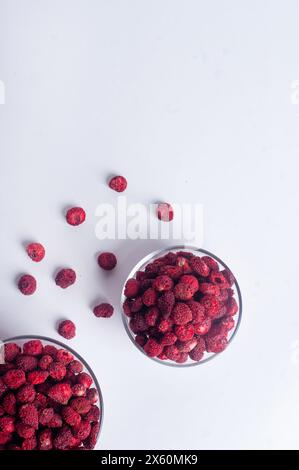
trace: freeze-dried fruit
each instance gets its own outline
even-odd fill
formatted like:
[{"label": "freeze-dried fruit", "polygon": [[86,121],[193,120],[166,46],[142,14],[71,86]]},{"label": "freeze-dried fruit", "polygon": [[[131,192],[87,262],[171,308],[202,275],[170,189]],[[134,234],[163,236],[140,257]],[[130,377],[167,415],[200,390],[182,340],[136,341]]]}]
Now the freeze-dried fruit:
[{"label": "freeze-dried fruit", "polygon": [[21,349],[16,343],[6,343],[4,347],[4,357],[6,362],[12,362],[19,353],[20,353]]},{"label": "freeze-dried fruit", "polygon": [[173,361],[177,361],[181,353],[179,352],[178,348],[174,345],[169,345],[171,346],[166,346],[164,349],[164,353],[166,354],[167,358]]},{"label": "freeze-dried fruit", "polygon": [[36,371],[33,371],[28,373],[27,376],[27,381],[32,384],[35,385],[37,385],[45,382],[49,375],[50,374],[46,371],[40,370]]},{"label": "freeze-dried fruit", "polygon": [[207,294],[216,296],[218,299],[220,295],[220,287],[217,285],[205,282],[200,284],[199,289],[202,294]]},{"label": "freeze-dried fruit", "polygon": [[110,318],[113,314],[114,313],[114,309],[112,305],[108,303],[103,303],[99,305],[98,305],[94,308],[93,312],[96,317],[106,318]]},{"label": "freeze-dried fruit", "polygon": [[238,311],[239,310],[238,305],[236,301],[233,297],[230,297],[227,302],[226,307],[226,314],[230,316],[234,316]]},{"label": "freeze-dried fruit", "polygon": [[198,343],[198,338],[193,337],[193,338],[187,341],[181,342],[182,341],[177,341],[176,344],[177,349],[182,353],[188,353],[194,349]]},{"label": "freeze-dried fruit", "polygon": [[99,399],[97,390],[94,388],[89,388],[86,393],[86,397],[90,402],[91,404],[95,404],[98,400]]},{"label": "freeze-dried fruit", "polygon": [[24,450],[28,451],[36,449],[37,445],[37,441],[35,435],[34,435],[31,437],[23,440],[22,445],[22,450]]},{"label": "freeze-dried fruit", "polygon": [[73,362],[74,357],[70,352],[64,349],[61,349],[57,350],[55,358],[57,362],[60,362],[65,365],[69,364],[72,360]]},{"label": "freeze-dried fruit", "polygon": [[17,369],[11,369],[4,374],[3,379],[3,380],[5,384],[8,388],[13,390],[17,389],[26,382],[26,377],[24,371]]},{"label": "freeze-dried fruit", "polygon": [[73,436],[71,431],[69,427],[68,426],[64,426],[61,430],[59,430],[56,436],[53,441],[54,448],[60,450],[64,450],[71,446],[73,441]]},{"label": "freeze-dried fruit", "polygon": [[36,291],[37,285],[36,279],[31,275],[27,274],[26,274],[22,276],[21,277],[18,282],[18,287],[21,293],[26,296],[31,295]]},{"label": "freeze-dried fruit", "polygon": [[89,400],[87,398],[83,397],[78,397],[80,398],[75,398],[70,401],[70,406],[78,413],[81,415],[87,414],[91,407],[91,404]]},{"label": "freeze-dried fruit", "polygon": [[43,354],[45,355],[49,355],[53,358],[55,357],[57,352],[57,348],[54,346],[50,344],[43,346]]},{"label": "freeze-dried fruit", "polygon": [[51,429],[47,428],[46,428],[39,433],[38,438],[38,449],[40,450],[47,451],[52,449],[53,447],[52,437],[52,433]]},{"label": "freeze-dried fruit", "polygon": [[117,259],[115,255],[113,253],[109,252],[102,252],[98,257],[98,263],[101,268],[108,271],[114,269],[117,264]]},{"label": "freeze-dried fruit", "polygon": [[205,295],[200,301],[203,306],[205,310],[206,315],[212,318],[215,318],[219,312],[221,308],[221,306],[218,300],[215,296],[211,295]]},{"label": "freeze-dried fruit", "polygon": [[43,348],[42,342],[41,341],[36,339],[37,340],[31,340],[23,344],[23,353],[29,355],[36,356],[42,354]]},{"label": "freeze-dried fruit", "polygon": [[218,353],[223,351],[226,347],[228,342],[226,337],[221,334],[217,335],[209,336],[209,333],[206,338],[206,348],[207,352]]},{"label": "freeze-dried fruit", "polygon": [[54,416],[54,409],[50,407],[51,408],[45,408],[41,410],[40,411],[38,417],[39,415],[39,423],[44,426],[47,426]]},{"label": "freeze-dried fruit", "polygon": [[204,263],[209,267],[211,271],[215,271],[218,272],[219,270],[219,266],[216,260],[209,256],[204,256],[201,258]]},{"label": "freeze-dried fruit", "polygon": [[124,192],[127,187],[127,181],[125,177],[120,175],[117,175],[110,179],[109,183],[109,187],[113,190],[117,192]]},{"label": "freeze-dried fruit", "polygon": [[49,355],[44,355],[39,359],[38,366],[41,370],[47,370],[49,366],[53,361],[53,358]]},{"label": "freeze-dried fruit", "polygon": [[19,436],[24,439],[27,439],[32,437],[35,433],[35,428],[24,423],[20,421],[16,425],[16,431]]},{"label": "freeze-dried fruit", "polygon": [[154,307],[152,307],[148,309],[148,310],[145,314],[145,319],[148,326],[155,326],[156,323],[159,316],[159,312],[158,308]]},{"label": "freeze-dried fruit", "polygon": [[100,415],[100,410],[98,406],[94,405],[92,405],[88,413],[84,416],[85,420],[91,423],[91,422],[95,422],[99,421]]},{"label": "freeze-dried fruit", "polygon": [[163,348],[164,347],[160,344],[154,339],[150,338],[151,339],[148,339],[144,347],[144,350],[149,357],[153,357],[157,356],[162,353]]},{"label": "freeze-dried fruit", "polygon": [[169,346],[175,344],[178,338],[177,337],[173,332],[166,332],[161,339],[160,343],[164,346]]},{"label": "freeze-dried fruit", "polygon": [[156,291],[161,292],[163,292],[171,290],[173,287],[173,281],[169,276],[165,275],[160,275],[154,280],[153,285],[153,287]]},{"label": "freeze-dried fruit", "polygon": [[188,284],[185,284],[181,282],[180,282],[175,286],[174,290],[174,294],[176,299],[178,300],[187,301],[192,299],[194,294],[194,292]]},{"label": "freeze-dried fruit", "polygon": [[207,277],[209,275],[210,271],[210,269],[206,263],[199,257],[195,257],[195,256],[190,259],[190,265],[193,271],[203,277]]},{"label": "freeze-dried fruit", "polygon": [[180,266],[174,265],[165,265],[161,266],[159,270],[159,274],[168,276],[172,279],[175,280],[179,278],[182,274],[182,270]]},{"label": "freeze-dried fruit", "polygon": [[129,324],[132,331],[136,334],[144,332],[148,330],[148,325],[147,323],[144,315],[140,313],[136,313],[130,320]]},{"label": "freeze-dried fruit", "polygon": [[86,395],[86,387],[83,385],[79,383],[72,386],[72,390],[73,396],[80,397],[85,397]]},{"label": "freeze-dried fruit", "polygon": [[48,392],[48,396],[56,402],[65,405],[67,404],[72,395],[72,391],[70,385],[67,383],[58,383],[60,384],[56,384],[50,388]]},{"label": "freeze-dried fruit", "polygon": [[87,439],[89,435],[91,430],[91,426],[89,421],[85,419],[82,419],[81,422],[73,427],[72,431],[75,438],[76,438],[80,441]]},{"label": "freeze-dried fruit", "polygon": [[62,287],[60,288],[65,289],[69,287],[75,283],[76,279],[76,274],[74,270],[70,268],[64,268],[58,272],[55,278],[55,282],[57,286]]},{"label": "freeze-dried fruit", "polygon": [[188,359],[188,353],[182,352],[176,360],[175,362],[179,364],[181,364],[185,363]]},{"label": "freeze-dried fruit", "polygon": [[33,356],[25,354],[20,354],[22,355],[17,356],[16,361],[16,366],[20,369],[26,372],[36,369],[38,362],[37,358]]},{"label": "freeze-dried fruit", "polygon": [[192,319],[192,313],[190,309],[186,303],[181,302],[177,302],[174,307],[172,313],[172,317],[174,321],[175,324],[179,325],[183,325],[191,321]]},{"label": "freeze-dried fruit", "polygon": [[140,286],[140,282],[136,279],[132,278],[133,279],[128,279],[125,285],[124,294],[127,298],[135,298],[138,294]]},{"label": "freeze-dried fruit", "polygon": [[93,381],[93,380],[91,376],[85,372],[82,372],[77,375],[77,382],[82,385],[87,389],[88,388],[92,385]]},{"label": "freeze-dried fruit", "polygon": [[157,216],[159,220],[169,222],[173,220],[174,215],[174,211],[172,206],[168,203],[159,203],[157,206]]},{"label": "freeze-dried fruit", "polygon": [[175,327],[175,330],[174,330],[178,340],[181,341],[188,341],[192,339],[194,335],[194,328],[193,326],[189,324],[190,325],[180,325]]},{"label": "freeze-dried fruit", "polygon": [[68,370],[76,374],[82,372],[83,370],[83,364],[81,362],[77,360],[74,360],[68,364]]},{"label": "freeze-dried fruit", "polygon": [[190,309],[192,313],[192,322],[194,323],[198,323],[202,321],[205,317],[205,310],[203,306],[198,302],[194,300],[191,300],[187,302],[187,304]]},{"label": "freeze-dried fruit", "polygon": [[62,408],[62,416],[64,420],[68,425],[73,426],[77,426],[79,425],[81,421],[81,417],[79,413],[76,411],[70,406],[66,406]]},{"label": "freeze-dried fruit", "polygon": [[193,324],[195,333],[196,334],[200,336],[202,336],[206,334],[210,329],[212,324],[212,321],[210,317],[205,317],[201,322]]},{"label": "freeze-dried fruit", "polygon": [[60,323],[58,327],[58,331],[61,336],[67,339],[71,339],[75,337],[76,333],[76,327],[74,323],[70,320],[65,320],[61,322]]},{"label": "freeze-dried fruit", "polygon": [[143,304],[148,307],[155,305],[157,301],[157,295],[156,291],[152,288],[150,287],[143,293],[142,298]]},{"label": "freeze-dried fruit", "polygon": [[30,243],[26,248],[27,253],[30,258],[35,262],[39,262],[44,258],[45,254],[45,249],[42,244],[38,243]]},{"label": "freeze-dried fruit", "polygon": [[85,221],[86,217],[86,213],[83,208],[79,207],[73,207],[68,210],[66,216],[67,223],[73,226],[77,226],[81,224]]},{"label": "freeze-dried fruit", "polygon": [[16,414],[16,400],[15,395],[11,392],[5,395],[2,401],[2,406],[4,410],[8,415],[12,415],[12,416]]},{"label": "freeze-dried fruit", "polygon": [[26,384],[24,385],[18,389],[16,396],[18,403],[30,403],[34,401],[36,394],[34,386],[30,384]]},{"label": "freeze-dried fruit", "polygon": [[23,423],[36,429],[38,428],[38,412],[36,408],[33,404],[23,404],[19,409],[18,414],[20,419]]},{"label": "freeze-dried fruit", "polygon": [[49,374],[52,379],[56,381],[60,381],[63,380],[66,374],[66,366],[60,362],[54,361],[56,362],[52,362],[49,367]]},{"label": "freeze-dried fruit", "polygon": [[13,433],[15,429],[15,421],[13,417],[9,416],[5,417],[1,417],[0,420],[0,431],[9,433]]},{"label": "freeze-dried fruit", "polygon": [[171,314],[173,308],[175,304],[175,297],[173,292],[171,291],[167,291],[169,292],[165,292],[159,297],[158,302],[158,307],[161,312],[161,313],[164,318],[168,318]]}]

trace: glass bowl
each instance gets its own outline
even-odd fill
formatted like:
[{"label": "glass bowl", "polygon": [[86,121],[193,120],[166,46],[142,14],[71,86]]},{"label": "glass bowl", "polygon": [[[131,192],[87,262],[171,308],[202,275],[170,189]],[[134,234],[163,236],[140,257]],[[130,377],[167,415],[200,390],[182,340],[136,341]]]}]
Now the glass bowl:
[{"label": "glass bowl", "polygon": [[23,344],[31,340],[40,340],[44,346],[47,345],[53,346],[59,349],[64,349],[71,353],[74,357],[74,359],[80,361],[83,366],[83,372],[87,373],[92,377],[93,381],[92,387],[96,388],[98,395],[98,402],[94,403],[100,408],[99,431],[97,437],[97,441],[95,447],[96,448],[98,444],[99,439],[102,429],[103,422],[104,410],[103,398],[100,386],[96,377],[94,373],[91,368],[82,356],[81,356],[74,350],[67,345],[61,342],[51,338],[35,335],[28,335],[24,336],[19,336],[13,337],[0,341],[0,364],[4,364],[4,345],[12,342],[17,344],[22,348]]},{"label": "glass bowl", "polygon": [[[173,367],[191,367],[208,362],[220,354],[220,352],[214,353],[205,353],[203,357],[200,361],[194,361],[189,358],[187,362],[182,363],[177,363],[170,360],[163,360],[156,357],[151,357],[146,354],[143,349],[135,340],[135,335],[130,328],[129,324],[130,318],[123,312],[123,304],[126,299],[124,293],[124,289],[127,281],[131,278],[135,278],[137,271],[143,271],[148,264],[170,252],[187,252],[196,255],[208,256],[214,259],[218,263],[220,270],[226,269],[232,272],[231,270],[220,258],[206,250],[197,248],[197,247],[185,245],[180,245],[153,252],[146,256],[137,263],[126,279],[122,290],[121,301],[122,321],[123,319],[124,326],[129,337],[133,344],[147,357],[161,364]],[[227,347],[231,343],[239,328],[242,316],[242,301],[241,292],[236,278],[232,288],[234,292],[234,297],[238,306],[238,311],[236,315],[234,315],[235,325],[229,332],[227,337],[228,341]]]}]

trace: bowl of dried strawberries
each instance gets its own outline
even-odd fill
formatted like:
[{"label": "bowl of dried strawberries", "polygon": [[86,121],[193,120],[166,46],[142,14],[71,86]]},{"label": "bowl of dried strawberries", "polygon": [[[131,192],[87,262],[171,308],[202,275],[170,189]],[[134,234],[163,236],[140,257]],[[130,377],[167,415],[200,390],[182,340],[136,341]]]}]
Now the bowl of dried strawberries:
[{"label": "bowl of dried strawberries", "polygon": [[236,335],[242,316],[242,298],[238,282],[227,265],[218,257],[206,250],[184,245],[161,250],[151,253],[140,261],[129,274],[124,284],[121,299],[123,323],[130,339],[142,353],[161,364],[180,367],[188,367],[206,363],[224,351]]},{"label": "bowl of dried strawberries", "polygon": [[76,352],[62,343],[53,339],[39,336],[20,336],[5,340],[0,345],[0,450],[74,450],[93,449],[97,444],[103,421],[103,399],[99,384],[92,370],[85,360]]}]

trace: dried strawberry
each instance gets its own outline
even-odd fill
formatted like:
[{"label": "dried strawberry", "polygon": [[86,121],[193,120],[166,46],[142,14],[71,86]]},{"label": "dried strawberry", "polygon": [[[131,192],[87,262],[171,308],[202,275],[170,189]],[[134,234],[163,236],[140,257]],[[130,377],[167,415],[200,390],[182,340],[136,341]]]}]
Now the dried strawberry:
[{"label": "dried strawberry", "polygon": [[83,208],[79,207],[73,207],[68,210],[66,216],[67,223],[73,226],[77,226],[81,224],[85,221],[86,217],[86,213]]},{"label": "dried strawberry", "polygon": [[45,408],[39,411],[39,415],[38,413],[39,419],[39,423],[44,426],[47,426],[54,416],[54,409],[50,407],[51,408]]},{"label": "dried strawberry", "polygon": [[21,351],[21,348],[15,343],[6,343],[4,347],[4,357],[6,362],[12,362],[15,358]]},{"label": "dried strawberry", "polygon": [[40,450],[49,451],[47,450],[52,450],[53,446],[52,437],[52,433],[51,429],[48,428],[41,431],[38,436],[38,449]]},{"label": "dried strawberry", "polygon": [[3,380],[5,384],[8,388],[13,390],[17,389],[26,382],[26,377],[24,371],[17,369],[11,369],[4,374],[3,379]]},{"label": "dried strawberry", "polygon": [[233,316],[237,313],[239,309],[238,305],[236,301],[233,297],[230,297],[226,305],[226,312],[228,316]]},{"label": "dried strawberry", "polygon": [[60,321],[58,328],[58,333],[63,337],[67,339],[71,339],[75,337],[76,335],[76,327],[74,323],[70,320],[65,320],[61,322]]},{"label": "dried strawberry", "polygon": [[94,405],[92,405],[89,411],[85,416],[85,420],[91,423],[91,422],[95,422],[99,421],[100,417],[100,410],[98,406]]},{"label": "dried strawberry", "polygon": [[35,290],[36,292],[37,284],[36,279],[32,276],[28,274],[22,275],[18,282],[18,287],[21,293],[27,296],[30,295],[34,294]]},{"label": "dried strawberry", "polygon": [[103,303],[99,305],[98,305],[94,308],[93,312],[96,317],[106,318],[110,318],[113,314],[114,313],[114,309],[113,306],[107,303]]},{"label": "dried strawberry", "polygon": [[35,428],[33,427],[23,423],[24,422],[18,422],[16,425],[16,431],[19,436],[24,439],[27,439],[33,437],[35,433]]},{"label": "dried strawberry", "polygon": [[79,413],[76,412],[73,408],[69,406],[66,406],[62,408],[62,412],[61,413],[64,420],[68,425],[73,426],[77,426],[79,425],[81,421],[81,417]]},{"label": "dried strawberry", "polygon": [[26,384],[24,385],[18,389],[16,396],[18,403],[30,403],[34,401],[35,399],[36,394],[34,386],[30,384]]},{"label": "dried strawberry", "polygon": [[93,381],[92,377],[88,374],[84,372],[82,372],[78,374],[77,378],[77,382],[82,385],[87,389],[92,385]]},{"label": "dried strawberry", "polygon": [[147,341],[147,342],[144,347],[144,350],[149,357],[153,357],[157,356],[162,353],[163,348],[164,347],[155,340],[156,339],[149,338]]},{"label": "dried strawberry", "polygon": [[45,255],[45,249],[42,244],[38,243],[30,243],[26,248],[27,253],[30,258],[35,262],[41,262]]},{"label": "dried strawberry", "polygon": [[191,321],[192,319],[192,313],[190,309],[187,304],[182,302],[179,302],[175,304],[175,305],[172,312],[172,317],[173,319],[175,324],[179,325],[183,325]]},{"label": "dried strawberry", "polygon": [[158,302],[158,307],[161,312],[161,313],[164,318],[168,318],[171,314],[173,308],[175,304],[175,297],[172,291],[167,291],[169,292],[165,292],[159,297]]},{"label": "dried strawberry", "polygon": [[147,340],[147,336],[143,334],[137,334],[135,338],[135,341],[138,345],[142,347],[146,344]]},{"label": "dried strawberry", "polygon": [[180,282],[175,286],[174,291],[173,290],[176,299],[179,300],[185,301],[190,300],[193,298],[194,292],[188,284],[185,284],[181,282]]},{"label": "dried strawberry", "polygon": [[91,430],[91,426],[89,421],[85,419],[82,419],[82,420],[79,424],[74,426],[72,430],[73,432],[74,437],[80,440],[81,441],[87,439],[89,435]]},{"label": "dried strawberry", "polygon": [[90,388],[87,390],[86,397],[90,402],[91,404],[95,404],[98,400],[99,399],[97,390],[94,388]]},{"label": "dried strawberry", "polygon": [[7,393],[4,397],[2,402],[2,406],[4,410],[8,415],[12,415],[12,416],[16,414],[16,400],[15,395],[11,392],[12,393]]},{"label": "dried strawberry", "polygon": [[221,304],[220,303],[216,297],[211,295],[205,295],[200,301],[203,306],[205,309],[206,315],[212,318],[215,318],[219,312],[221,308]]},{"label": "dried strawberry", "polygon": [[226,347],[228,342],[226,337],[220,334],[218,335],[209,336],[209,332],[206,338],[206,348],[207,352],[211,352],[216,353],[222,352]]},{"label": "dried strawberry", "polygon": [[38,362],[37,358],[36,357],[24,354],[20,354],[16,359],[16,365],[17,367],[25,372],[27,372],[36,369]]},{"label": "dried strawberry", "polygon": [[33,404],[23,404],[19,409],[18,414],[20,419],[23,423],[36,429],[38,428],[38,412],[36,408]]},{"label": "dried strawberry", "polygon": [[57,361],[53,362],[52,362],[49,367],[49,374],[52,379],[56,381],[60,381],[63,380],[66,374],[66,369],[65,365],[60,362],[55,362]]},{"label": "dried strawberry", "polygon": [[177,336],[172,332],[166,332],[163,336],[160,342],[162,346],[169,346],[175,344],[177,340]]},{"label": "dried strawberry", "polygon": [[219,271],[219,266],[216,260],[209,256],[204,256],[200,259],[211,269],[209,270],[217,272]]},{"label": "dried strawberry", "polygon": [[109,182],[109,187],[113,190],[117,192],[124,192],[127,187],[127,181],[125,177],[119,175],[117,176],[112,177]]},{"label": "dried strawberry", "polygon": [[179,341],[188,341],[192,339],[194,335],[194,328],[193,326],[189,324],[190,325],[180,325],[175,327],[175,333]]},{"label": "dried strawberry", "polygon": [[50,364],[53,362],[53,358],[49,355],[43,355],[40,359],[38,363],[38,367],[42,370],[46,370],[48,369]]},{"label": "dried strawberry", "polygon": [[198,339],[194,337],[193,338],[187,341],[181,342],[182,341],[177,341],[176,344],[177,349],[182,353],[188,353],[194,349],[197,345],[198,343]]},{"label": "dried strawberry", "polygon": [[155,290],[159,292],[163,292],[171,290],[173,287],[173,281],[169,276],[165,275],[159,275],[153,282],[153,286]]},{"label": "dried strawberry", "polygon": [[195,257],[194,255],[194,257],[190,259],[190,265],[193,271],[203,277],[207,277],[209,275],[210,271],[210,269],[206,263],[199,257]]},{"label": "dried strawberry", "polygon": [[70,362],[74,360],[74,358],[72,354],[68,351],[64,349],[59,349],[56,353],[56,354],[55,358],[57,362],[60,362],[65,365],[69,364]]},{"label": "dried strawberry", "polygon": [[76,282],[76,274],[74,270],[69,268],[64,268],[58,272],[55,278],[55,284],[63,289],[64,289],[68,288]]},{"label": "dried strawberry", "polygon": [[177,361],[181,353],[179,351],[175,345],[169,345],[171,346],[166,346],[164,349],[164,353],[166,354],[167,358],[173,361]]},{"label": "dried strawberry", "polygon": [[74,360],[68,364],[68,370],[74,373],[79,373],[83,371],[83,365],[80,361],[76,360]]},{"label": "dried strawberry", "polygon": [[36,449],[37,445],[37,441],[35,436],[33,436],[29,438],[23,440],[22,445],[22,450],[26,450],[27,451]]},{"label": "dried strawberry", "polygon": [[13,433],[15,430],[14,418],[10,416],[5,416],[7,417],[1,417],[0,420],[0,431],[9,433]]},{"label": "dried strawberry", "polygon": [[35,385],[37,385],[45,382],[49,375],[50,374],[46,371],[41,370],[37,371],[33,371],[28,373],[27,376],[27,381],[32,384]]},{"label": "dried strawberry", "polygon": [[129,279],[128,279],[125,285],[124,295],[128,298],[135,298],[138,294],[140,286],[140,282],[137,280],[133,278]]},{"label": "dried strawberry", "polygon": [[156,323],[159,316],[159,312],[158,308],[154,307],[152,307],[148,309],[148,310],[145,314],[145,320],[148,326],[155,326]]},{"label": "dried strawberry", "polygon": [[137,313],[130,319],[129,326],[130,324],[130,329],[136,334],[141,333],[147,331],[148,327],[146,320],[143,314],[139,313]]},{"label": "dried strawberry", "polygon": [[87,414],[91,407],[91,403],[90,402],[87,398],[81,397],[77,398],[75,398],[70,401],[70,405],[75,411],[81,415],[82,414]]},{"label": "dried strawberry", "polygon": [[108,271],[114,269],[117,264],[117,260],[116,256],[112,253],[108,252],[103,252],[105,253],[101,253],[98,257],[98,263],[101,268]]},{"label": "dried strawberry", "polygon": [[152,288],[150,287],[143,293],[142,298],[143,304],[148,307],[155,305],[157,301],[157,295],[156,291]]},{"label": "dried strawberry", "polygon": [[182,352],[176,360],[175,362],[179,364],[181,364],[185,363],[188,359],[188,353]]},{"label": "dried strawberry", "polygon": [[60,383],[50,387],[50,388],[48,392],[48,396],[56,402],[65,405],[67,404],[72,395],[72,390],[69,384],[65,383]]},{"label": "dried strawberry", "polygon": [[160,275],[166,275],[170,277],[171,279],[176,280],[181,276],[182,272],[182,270],[180,266],[166,265],[160,267],[159,272]]},{"label": "dried strawberry", "polygon": [[100,428],[99,423],[96,423],[91,426],[91,430],[88,438],[85,442],[84,440],[84,445],[86,449],[90,449],[90,450],[94,449],[94,448],[96,444]]},{"label": "dried strawberry", "polygon": [[212,323],[212,321],[210,317],[205,317],[202,321],[198,323],[194,323],[193,325],[195,333],[195,334],[203,336],[204,335],[210,330]]},{"label": "dried strawberry", "polygon": [[60,450],[65,450],[72,445],[73,440],[73,436],[71,431],[69,427],[68,426],[64,426],[61,430],[59,430],[56,436],[53,441],[54,448]]}]

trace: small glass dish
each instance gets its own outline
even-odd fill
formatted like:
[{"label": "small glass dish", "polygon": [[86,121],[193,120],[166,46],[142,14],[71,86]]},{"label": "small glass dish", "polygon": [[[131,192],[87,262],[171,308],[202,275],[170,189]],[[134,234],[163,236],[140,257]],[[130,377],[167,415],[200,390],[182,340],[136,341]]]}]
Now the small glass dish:
[{"label": "small glass dish", "polygon": [[[220,270],[226,269],[232,272],[228,266],[218,257],[210,252],[209,251],[192,246],[184,245],[180,245],[153,252],[146,256],[138,262],[129,274],[125,281],[121,297],[121,304],[122,318],[127,334],[134,345],[147,357],[163,365],[174,367],[190,367],[199,365],[207,362],[211,360],[221,353],[210,353],[206,352],[200,361],[194,361],[189,358],[187,362],[181,363],[174,362],[170,360],[163,360],[156,357],[151,357],[146,354],[142,347],[135,340],[135,335],[131,329],[129,324],[130,318],[123,312],[123,303],[125,302],[126,298],[124,294],[124,289],[128,279],[135,278],[138,271],[144,271],[144,270],[148,264],[169,253],[184,252],[191,253],[196,256],[208,256],[214,259],[218,263]],[[241,292],[237,281],[235,277],[235,282],[231,288],[234,292],[234,297],[238,306],[238,312],[234,316],[235,324],[228,334],[228,342],[227,347],[231,343],[239,328],[242,316],[242,301]]]},{"label": "small glass dish", "polygon": [[15,343],[22,348],[25,343],[32,340],[40,340],[44,346],[48,345],[53,346],[59,349],[64,349],[71,353],[74,357],[74,360],[77,360],[82,363],[84,372],[90,375],[93,381],[92,387],[96,388],[98,395],[98,400],[95,404],[99,407],[100,411],[99,424],[99,429],[96,444],[94,448],[98,448],[97,447],[103,424],[104,410],[103,398],[100,386],[96,377],[93,371],[83,357],[81,356],[74,350],[67,345],[61,342],[51,338],[35,335],[26,335],[20,336],[13,337],[0,341],[0,364],[5,364],[4,357],[4,348],[5,344],[11,343]]}]

